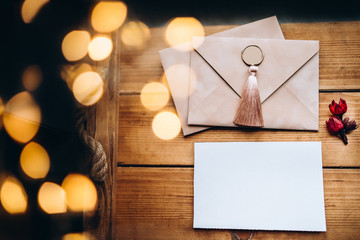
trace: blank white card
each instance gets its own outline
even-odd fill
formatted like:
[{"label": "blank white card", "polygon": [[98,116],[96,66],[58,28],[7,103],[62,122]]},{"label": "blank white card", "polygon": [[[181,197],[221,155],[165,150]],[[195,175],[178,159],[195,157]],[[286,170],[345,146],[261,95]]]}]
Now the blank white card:
[{"label": "blank white card", "polygon": [[268,230],[303,231],[326,231],[323,183],[321,142],[232,142],[230,143],[195,143],[194,197],[194,228],[245,229]]}]

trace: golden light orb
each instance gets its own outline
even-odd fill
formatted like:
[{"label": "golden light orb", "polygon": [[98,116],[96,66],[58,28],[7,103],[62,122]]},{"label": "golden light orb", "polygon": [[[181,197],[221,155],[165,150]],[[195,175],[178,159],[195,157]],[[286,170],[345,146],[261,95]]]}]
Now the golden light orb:
[{"label": "golden light orb", "polygon": [[90,43],[91,38],[89,32],[81,30],[76,30],[69,32],[64,38],[62,42],[62,52],[65,58],[69,61],[76,61],[81,59],[85,57],[87,53],[89,43]]},{"label": "golden light orb", "polygon": [[179,119],[177,115],[171,112],[164,111],[157,114],[153,120],[152,124],[152,128],[155,135],[159,138],[165,140],[170,140],[174,138],[180,133],[181,129],[181,124]]},{"label": "golden light orb", "polygon": [[81,74],[77,76],[77,77],[74,81],[72,89],[75,97],[78,102],[86,106],[89,106],[94,104],[99,101],[103,94],[103,86],[104,84],[102,79],[98,73],[94,72],[85,72]]},{"label": "golden light orb", "polygon": [[20,165],[25,174],[34,179],[38,179],[46,177],[47,174],[50,168],[50,159],[48,154],[46,150],[39,144],[35,142],[29,142],[23,149],[20,156]]},{"label": "golden light orb", "polygon": [[125,3],[121,1],[100,1],[94,8],[91,15],[91,23],[94,29],[98,32],[104,33],[108,33],[114,31],[120,27],[126,19],[127,13],[127,7]]},{"label": "golden light orb", "polygon": [[7,102],[3,116],[3,120],[4,126],[8,134],[15,140],[21,143],[25,143],[31,140],[35,136],[39,129],[41,120],[41,113],[40,108],[33,98],[28,92],[24,91],[19,93],[13,97]]},{"label": "golden light orb", "polygon": [[27,208],[27,202],[28,198],[23,186],[19,180],[13,177],[9,176],[4,181],[1,187],[0,198],[2,204],[5,210],[11,214],[14,214],[25,213]]},{"label": "golden light orb", "polygon": [[124,44],[125,45],[129,47],[136,48],[143,48],[151,37],[150,30],[147,25],[140,21],[132,21],[128,22],[122,27],[121,32],[121,39]]},{"label": "golden light orb", "polygon": [[105,35],[101,35],[103,36],[98,36],[93,38],[89,44],[88,47],[88,53],[90,58],[95,61],[100,61],[105,59],[110,56],[111,53],[113,49],[113,46],[112,41],[110,37]]},{"label": "golden light orb", "polygon": [[62,187],[55,183],[50,182],[47,182],[43,183],[39,190],[38,195],[38,203],[42,210],[49,214],[55,214],[64,213],[67,211],[66,196],[65,192],[62,188]]},{"label": "golden light orb", "polygon": [[168,25],[166,29],[165,38],[169,45],[171,46],[175,46],[179,50],[187,50],[187,46],[176,46],[178,45],[187,42],[191,42],[193,37],[197,36],[198,37],[204,37],[205,35],[205,31],[203,25],[196,19],[192,17],[177,17],[172,20]]},{"label": "golden light orb", "polygon": [[68,174],[62,184],[62,188],[65,190],[67,199],[68,206],[71,211],[78,212],[84,212],[91,211],[95,210],[97,203],[97,191],[92,181],[87,177],[83,175],[79,174]]}]

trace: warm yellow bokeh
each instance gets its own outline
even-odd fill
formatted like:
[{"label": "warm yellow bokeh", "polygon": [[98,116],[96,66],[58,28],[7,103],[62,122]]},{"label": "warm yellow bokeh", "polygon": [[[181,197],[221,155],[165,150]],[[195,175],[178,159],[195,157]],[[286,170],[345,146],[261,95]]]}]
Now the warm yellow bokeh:
[{"label": "warm yellow bokeh", "polygon": [[5,111],[3,115],[3,120],[4,126],[8,134],[15,140],[21,143],[25,143],[31,140],[36,134],[38,132],[41,120],[41,113],[40,108],[33,98],[28,92],[24,91],[24,92],[19,93],[10,99],[7,103],[5,107]]},{"label": "warm yellow bokeh", "polygon": [[146,84],[143,88],[140,96],[142,104],[148,109],[154,111],[158,110],[164,107],[167,103],[169,99],[169,92],[167,88],[162,84],[158,82],[151,82],[153,83]]},{"label": "warm yellow bokeh", "polygon": [[151,33],[150,35],[150,30],[147,25],[142,22],[138,21],[130,21],[123,26],[121,30],[121,39],[124,44],[129,47],[138,48],[142,48],[146,45],[147,41],[150,39]]},{"label": "warm yellow bokeh", "polygon": [[180,132],[181,128],[181,124],[179,119],[177,115],[173,113],[164,111],[158,114],[157,114],[153,120],[152,124],[152,128],[155,135],[159,138],[165,140],[169,140],[175,138]]},{"label": "warm yellow bokeh", "polygon": [[30,23],[41,9],[46,3],[50,2],[50,0],[25,0],[22,6],[21,10],[21,14],[22,18],[25,23]]},{"label": "warm yellow bokeh", "polygon": [[124,22],[126,18],[127,14],[127,7],[125,3],[121,1],[100,1],[94,8],[91,15],[91,23],[94,29],[99,32],[104,33],[108,33],[114,31],[120,27]]},{"label": "warm yellow bokeh", "polygon": [[182,45],[178,46],[177,45],[187,42],[191,42],[192,41],[192,37],[203,37],[205,36],[205,32],[204,28],[200,22],[196,19],[192,17],[177,17],[170,22],[167,27],[165,37],[166,40],[170,46],[175,46],[179,50],[188,50],[188,46],[186,45],[187,46]]},{"label": "warm yellow bokeh", "polygon": [[99,101],[102,96],[103,92],[103,81],[98,73],[94,72],[85,72],[81,74],[77,76],[77,77],[74,81],[72,89],[75,97],[78,102],[86,106],[89,106],[94,104]]},{"label": "warm yellow bokeh", "polygon": [[100,61],[105,59],[110,56],[111,52],[112,52],[113,46],[112,41],[110,37],[105,35],[101,35],[103,36],[97,36],[92,39],[88,46],[88,53],[90,58],[95,61]]},{"label": "warm yellow bokeh", "polygon": [[20,156],[20,165],[25,174],[34,179],[45,178],[50,168],[50,159],[48,154],[46,150],[39,144],[35,142],[29,142],[23,149]]},{"label": "warm yellow bokeh", "polygon": [[24,71],[22,77],[22,82],[24,87],[29,91],[33,91],[37,89],[41,83],[43,78],[43,76],[41,68],[37,65],[29,65]]},{"label": "warm yellow bokeh", "polygon": [[95,238],[91,235],[88,233],[71,233],[64,235],[62,238],[62,240],[95,240]]},{"label": "warm yellow bokeh", "polygon": [[55,214],[64,213],[67,211],[66,196],[65,192],[62,188],[62,187],[55,183],[50,182],[47,182],[43,183],[39,190],[38,195],[38,203],[42,210],[49,214]]},{"label": "warm yellow bokeh", "polygon": [[76,61],[81,59],[85,57],[87,53],[89,42],[90,44],[91,37],[89,33],[89,32],[81,30],[74,30],[67,34],[64,38],[62,42],[62,52],[65,58],[69,61]]},{"label": "warm yellow bokeh", "polygon": [[72,90],[73,84],[77,76],[78,76],[82,73],[87,72],[92,72],[93,70],[93,69],[89,64],[85,63],[79,63],[74,65],[67,64],[63,66],[60,73],[61,77],[67,84],[67,85],[71,91]]},{"label": "warm yellow bokeh", "polygon": [[27,195],[25,191],[23,186],[20,181],[13,177],[9,176],[4,181],[1,187],[0,197],[1,201],[1,202],[5,210],[11,214],[25,213],[27,208]]},{"label": "warm yellow bokeh", "polygon": [[[196,75],[195,71],[191,69],[188,65],[182,64],[175,64],[165,69],[167,70],[165,70],[166,75],[171,76],[176,76],[178,77],[172,79],[170,87],[172,88],[170,89],[183,89],[185,84],[185,86],[189,89],[188,93],[187,91],[172,91],[172,96],[176,98],[187,99],[188,99],[189,93],[190,95],[194,92],[194,87],[197,81],[196,79]],[[189,86],[188,80],[190,75],[191,81],[192,86]]]},{"label": "warm yellow bokeh", "polygon": [[97,202],[97,192],[95,187],[92,181],[87,177],[83,175],[79,174],[70,174],[63,180],[62,186],[66,193],[67,201],[69,209],[74,212],[91,211],[95,210]]},{"label": "warm yellow bokeh", "polygon": [[2,115],[5,109],[5,106],[1,97],[0,98],[0,117]]}]

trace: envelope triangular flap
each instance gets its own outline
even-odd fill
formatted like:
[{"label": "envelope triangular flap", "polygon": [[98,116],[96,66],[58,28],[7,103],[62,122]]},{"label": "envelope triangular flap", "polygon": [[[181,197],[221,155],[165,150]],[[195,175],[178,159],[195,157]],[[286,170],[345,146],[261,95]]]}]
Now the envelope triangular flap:
[{"label": "envelope triangular flap", "polygon": [[193,46],[197,53],[220,75],[222,79],[226,81],[229,86],[240,96],[245,83],[249,75],[248,71],[249,67],[244,63],[241,57],[241,53],[245,47],[252,45],[256,45],[261,48],[265,57],[263,61],[259,66],[257,76],[261,102],[265,101],[272,94],[292,76],[319,51],[319,41],[289,40],[265,39],[243,38],[205,37],[193,37]]}]

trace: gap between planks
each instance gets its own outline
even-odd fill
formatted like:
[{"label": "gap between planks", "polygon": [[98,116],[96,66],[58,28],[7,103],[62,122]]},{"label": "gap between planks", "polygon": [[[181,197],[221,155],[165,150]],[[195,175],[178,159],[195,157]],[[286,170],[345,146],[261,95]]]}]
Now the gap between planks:
[{"label": "gap between planks", "polygon": [[[360,89],[335,89],[337,90],[331,89],[323,89],[318,92],[320,93],[359,93],[360,91]],[[134,95],[134,96],[142,94],[140,93],[142,92],[137,92],[135,91],[131,92],[121,91],[120,93],[119,91],[119,96]]]},{"label": "gap between planks", "polygon": [[[194,168],[194,165],[155,165],[137,164],[123,164],[119,163],[118,162],[117,167],[122,168],[122,167],[125,168]],[[346,167],[338,166],[340,167],[332,166],[334,167],[328,166],[324,166],[323,169],[360,169],[360,167]]]}]

